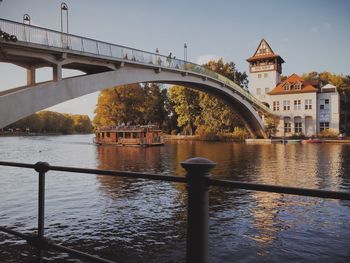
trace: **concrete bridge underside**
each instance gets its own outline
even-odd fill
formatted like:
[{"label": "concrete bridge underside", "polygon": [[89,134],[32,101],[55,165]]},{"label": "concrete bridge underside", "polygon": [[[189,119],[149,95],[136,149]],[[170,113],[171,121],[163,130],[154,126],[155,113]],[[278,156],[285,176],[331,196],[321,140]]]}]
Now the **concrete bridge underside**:
[{"label": "concrete bridge underside", "polygon": [[266,137],[261,119],[250,103],[237,94],[231,89],[209,79],[191,75],[185,75],[178,72],[164,70],[160,71],[149,68],[142,68],[130,66],[125,66],[116,70],[64,79],[28,86],[6,91],[0,97],[0,108],[1,114],[0,127],[4,127],[20,119],[39,111],[66,101],[86,95],[106,88],[135,83],[142,83],[151,82],[182,85],[206,92],[225,100],[240,117],[253,137]]}]

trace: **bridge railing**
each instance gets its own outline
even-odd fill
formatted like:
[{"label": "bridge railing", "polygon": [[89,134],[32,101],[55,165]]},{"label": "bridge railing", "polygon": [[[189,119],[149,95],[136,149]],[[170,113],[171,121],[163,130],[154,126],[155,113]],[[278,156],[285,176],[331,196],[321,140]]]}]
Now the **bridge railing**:
[{"label": "bridge railing", "polygon": [[238,85],[233,81],[223,76],[204,67],[194,63],[154,53],[131,48],[79,36],[60,32],[45,28],[25,24],[3,19],[0,19],[0,29],[8,33],[17,37],[18,41],[62,49],[67,52],[71,51],[75,51],[121,60],[133,61],[139,63],[148,64],[152,64],[160,67],[176,69],[184,71],[188,71],[201,74],[216,80],[229,87],[260,109],[268,113],[273,114],[273,112],[256,98],[247,91]]},{"label": "bridge railing", "polygon": [[187,184],[187,228],[186,263],[194,263],[199,262],[204,263],[208,263],[209,209],[209,195],[208,188],[211,186],[220,187],[277,193],[345,200],[350,200],[350,193],[311,189],[259,184],[224,180],[212,179],[210,172],[217,164],[205,158],[192,158],[181,163],[182,167],[187,171],[186,177],[174,176],[170,176],[123,171],[102,170],[59,166],[52,166],[47,163],[41,162],[34,164],[7,162],[0,161],[0,166],[4,166],[34,169],[38,174],[38,227],[36,235],[24,234],[13,229],[0,225],[0,231],[19,237],[27,241],[31,245],[37,248],[38,262],[43,262],[43,251],[50,249],[68,253],[77,257],[99,262],[112,263],[112,261],[57,244],[45,237],[45,180],[47,171],[54,171],[78,173],[91,174],[105,176],[113,176],[172,182],[183,183]]}]

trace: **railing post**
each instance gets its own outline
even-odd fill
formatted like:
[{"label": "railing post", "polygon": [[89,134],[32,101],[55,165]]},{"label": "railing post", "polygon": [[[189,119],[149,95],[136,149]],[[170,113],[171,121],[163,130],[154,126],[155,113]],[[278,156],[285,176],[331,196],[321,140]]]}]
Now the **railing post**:
[{"label": "railing post", "polygon": [[208,223],[209,219],[209,201],[207,180],[210,178],[210,171],[215,167],[216,163],[205,158],[198,157],[196,158],[189,159],[181,163],[182,167],[187,171],[186,179],[187,178],[188,199],[187,210],[187,234],[186,257],[186,263],[194,263],[199,262],[204,263],[208,263],[208,241],[209,227]]},{"label": "railing post", "polygon": [[[45,218],[45,175],[48,170],[49,170],[49,164],[45,162],[37,162],[35,165],[35,169],[39,174],[38,196],[38,231],[37,236],[38,240],[38,244],[41,244],[41,240],[42,242],[44,238],[44,226],[45,226],[44,222]],[[38,262],[43,262],[43,251],[41,247],[39,247],[38,250]]]}]

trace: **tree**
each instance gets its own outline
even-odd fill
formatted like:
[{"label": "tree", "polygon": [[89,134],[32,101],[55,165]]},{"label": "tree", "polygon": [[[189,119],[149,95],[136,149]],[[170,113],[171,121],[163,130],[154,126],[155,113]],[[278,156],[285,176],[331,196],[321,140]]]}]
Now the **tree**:
[{"label": "tree", "polygon": [[223,59],[221,58],[217,61],[212,60],[202,66],[209,69],[221,75],[222,75],[235,82],[243,88],[248,89],[248,75],[244,72],[239,72],[236,68],[234,62],[232,62],[224,63]]},{"label": "tree", "polygon": [[[244,127],[244,125],[236,113],[222,100],[206,93],[183,87],[177,86],[172,86],[169,91],[169,99],[174,104],[174,108],[178,116],[177,118],[178,126],[183,129],[185,134],[193,134],[198,129],[201,134],[217,134],[232,131],[236,127]],[[224,63],[222,58],[217,61],[210,61],[203,66],[224,76],[234,81],[239,85],[246,88],[248,82],[246,73],[242,73],[237,71],[233,62],[228,63]]]},{"label": "tree", "polygon": [[180,86],[172,86],[169,90],[168,95],[174,106],[174,109],[178,116],[177,121],[178,126],[184,130],[185,134],[193,135],[197,126],[198,126],[200,118],[200,113],[201,109],[199,103],[199,93],[191,89]]},{"label": "tree", "polygon": [[90,118],[86,115],[72,115],[71,117],[73,124],[74,131],[77,133],[90,133],[92,130],[92,124]]},{"label": "tree", "polygon": [[111,125],[115,126],[119,123],[126,123],[130,122],[137,123],[142,123],[144,119],[144,94],[139,84],[132,84],[128,85],[120,86],[114,88],[103,90],[100,94],[98,100],[97,106],[95,110],[95,117],[93,122],[97,126],[102,126]]},{"label": "tree", "polygon": [[[30,132],[49,133],[61,133],[65,134],[80,133],[88,133],[92,132],[92,126],[90,118],[86,115],[73,115],[62,113],[64,114],[50,111],[42,111],[24,118],[6,127],[7,128],[17,129],[18,128],[23,131],[29,130]],[[80,122],[74,122],[75,118],[81,120]]]},{"label": "tree", "polygon": [[164,106],[164,98],[161,90],[159,86],[159,85],[153,83],[151,84],[146,83],[143,88],[144,92],[145,101],[144,102],[143,108],[145,113],[143,117],[145,123],[152,122],[150,123],[155,123],[161,126],[162,127],[165,120],[167,116],[167,114],[166,110]]}]

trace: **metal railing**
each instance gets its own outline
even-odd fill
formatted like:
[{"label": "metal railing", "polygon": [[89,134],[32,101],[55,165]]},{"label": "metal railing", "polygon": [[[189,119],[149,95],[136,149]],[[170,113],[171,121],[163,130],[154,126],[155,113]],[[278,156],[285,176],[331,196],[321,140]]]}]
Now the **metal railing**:
[{"label": "metal railing", "polygon": [[0,29],[12,35],[16,36],[19,42],[29,43],[39,45],[45,47],[52,47],[62,49],[66,52],[75,51],[85,54],[91,54],[100,56],[109,59],[113,59],[156,66],[162,68],[169,68],[203,75],[213,79],[230,88],[257,107],[269,114],[274,114],[266,105],[261,102],[246,90],[241,87],[231,80],[223,76],[204,67],[194,63],[154,53],[131,48],[79,36],[60,32],[45,28],[20,23],[4,19],[0,19]]},{"label": "metal railing", "polygon": [[187,207],[187,228],[186,263],[194,263],[199,262],[204,263],[208,263],[209,203],[208,187],[212,186],[277,193],[346,200],[350,200],[350,193],[346,192],[341,192],[311,189],[279,186],[214,179],[211,178],[210,172],[217,164],[205,158],[198,157],[186,160],[180,164],[187,172],[186,177],[170,176],[132,172],[78,168],[72,167],[52,166],[44,162],[39,162],[34,164],[7,162],[0,161],[0,166],[6,166],[35,169],[38,173],[39,177],[38,196],[38,228],[37,235],[30,235],[21,233],[12,229],[0,225],[0,231],[19,237],[27,241],[31,245],[37,248],[38,262],[43,262],[43,250],[53,249],[96,262],[113,262],[113,261],[89,254],[57,244],[44,237],[45,226],[45,176],[48,171],[54,171],[80,173],[108,176],[119,176],[131,178],[139,178],[149,180],[155,180],[182,183],[186,183],[188,196]]}]

